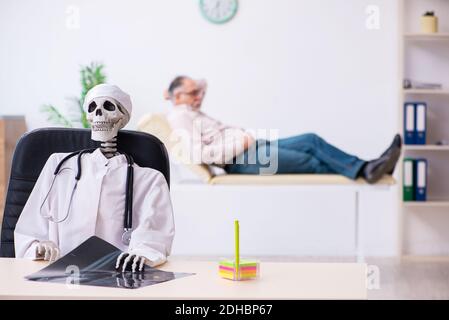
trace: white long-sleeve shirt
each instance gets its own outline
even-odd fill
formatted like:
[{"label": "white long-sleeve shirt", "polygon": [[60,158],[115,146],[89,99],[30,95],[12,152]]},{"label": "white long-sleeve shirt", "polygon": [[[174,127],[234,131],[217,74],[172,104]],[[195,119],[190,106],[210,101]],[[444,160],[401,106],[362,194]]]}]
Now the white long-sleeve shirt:
[{"label": "white long-sleeve shirt", "polygon": [[57,177],[45,203],[40,210],[41,205],[50,188],[54,175],[55,168],[68,153],[55,153],[49,157],[22,211],[14,232],[16,257],[34,258],[38,241],[51,240],[60,248],[61,255],[68,253],[91,236],[95,235],[109,242],[123,251],[147,257],[150,266],[156,266],[166,261],[166,257],[170,254],[175,231],[172,208],[168,186],[164,177],[159,171],[134,165],[133,204],[133,230],[129,246],[124,245],[122,241],[126,188],[127,161],[124,155],[116,155],[108,160],[98,148],[94,152],[82,155],[81,178],[74,193],[69,214],[65,221],[58,223],[52,222],[46,217],[51,216],[55,220],[62,220],[66,215],[77,172],[77,155],[66,161]]},{"label": "white long-sleeve shirt", "polygon": [[167,115],[167,119],[175,136],[181,136],[185,145],[184,148],[188,148],[192,155],[191,158],[196,163],[200,163],[222,165],[233,162],[231,160],[245,150],[245,139],[252,136],[242,128],[226,125],[217,120],[212,118],[199,110],[196,110],[187,105],[179,105],[173,107]]}]

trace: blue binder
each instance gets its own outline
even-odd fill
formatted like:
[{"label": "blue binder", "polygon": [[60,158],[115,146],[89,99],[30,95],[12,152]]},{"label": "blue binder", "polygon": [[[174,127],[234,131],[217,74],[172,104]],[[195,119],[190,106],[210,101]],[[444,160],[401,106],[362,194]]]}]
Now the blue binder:
[{"label": "blue binder", "polygon": [[415,171],[415,201],[426,201],[427,197],[427,172],[428,164],[426,159],[420,158],[415,160],[415,168],[414,173]]},{"label": "blue binder", "polygon": [[415,118],[415,104],[410,102],[406,102],[404,105],[404,143],[407,144],[415,144],[416,142],[416,132],[415,127],[416,123]]},{"label": "blue binder", "polygon": [[426,120],[427,104],[424,102],[416,102],[415,105],[415,131],[416,129],[415,138],[415,143],[421,145],[426,144],[426,130],[427,132]]}]

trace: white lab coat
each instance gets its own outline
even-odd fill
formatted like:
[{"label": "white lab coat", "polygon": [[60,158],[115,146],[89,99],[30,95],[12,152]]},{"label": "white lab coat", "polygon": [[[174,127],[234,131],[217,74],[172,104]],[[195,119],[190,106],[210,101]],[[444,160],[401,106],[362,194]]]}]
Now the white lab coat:
[{"label": "white lab coat", "polygon": [[170,253],[175,231],[172,207],[167,183],[164,177],[159,171],[134,165],[133,204],[133,230],[129,247],[123,244],[122,239],[124,224],[124,209],[125,205],[127,162],[124,155],[116,155],[108,160],[98,148],[92,153],[82,155],[82,174],[74,194],[69,214],[66,220],[60,223],[52,222],[42,216],[50,215],[60,221],[66,214],[77,171],[77,156],[73,157],[65,162],[42,209],[40,208],[53,180],[55,168],[68,153],[55,153],[49,157],[20,216],[14,233],[16,257],[34,258],[38,241],[51,240],[60,247],[61,256],[66,254],[90,237],[95,235],[109,242],[124,251],[147,257],[150,267],[162,264]]}]

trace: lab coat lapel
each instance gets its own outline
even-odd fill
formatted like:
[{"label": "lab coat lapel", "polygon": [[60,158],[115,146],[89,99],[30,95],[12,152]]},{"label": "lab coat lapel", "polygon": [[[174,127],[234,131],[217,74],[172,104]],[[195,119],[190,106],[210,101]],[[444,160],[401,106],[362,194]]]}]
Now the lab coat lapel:
[{"label": "lab coat lapel", "polygon": [[103,180],[107,170],[105,163],[107,163],[107,159],[102,155],[100,150],[98,148],[94,153],[83,155],[82,160],[82,173],[76,189],[72,203],[72,213],[67,224],[66,233],[70,233],[73,239],[77,239],[84,240],[95,234],[98,210],[99,206]]}]

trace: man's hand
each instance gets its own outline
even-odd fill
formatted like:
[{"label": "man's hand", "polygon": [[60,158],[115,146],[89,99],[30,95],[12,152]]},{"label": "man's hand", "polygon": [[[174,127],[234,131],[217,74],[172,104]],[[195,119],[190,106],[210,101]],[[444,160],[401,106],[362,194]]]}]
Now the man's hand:
[{"label": "man's hand", "polygon": [[37,244],[36,248],[36,252],[35,259],[38,260],[44,260],[52,262],[57,260],[58,259],[60,254],[60,250],[56,244],[54,242],[50,241],[41,241]]},{"label": "man's hand", "polygon": [[247,150],[255,141],[255,140],[250,134],[246,134],[244,138],[244,150]]}]

